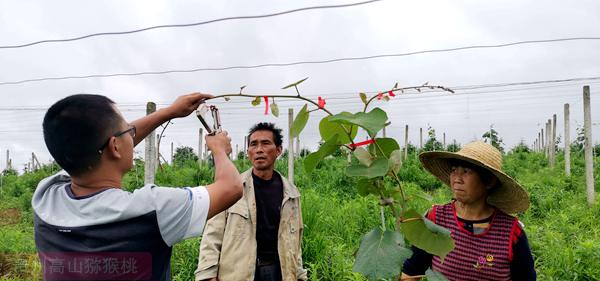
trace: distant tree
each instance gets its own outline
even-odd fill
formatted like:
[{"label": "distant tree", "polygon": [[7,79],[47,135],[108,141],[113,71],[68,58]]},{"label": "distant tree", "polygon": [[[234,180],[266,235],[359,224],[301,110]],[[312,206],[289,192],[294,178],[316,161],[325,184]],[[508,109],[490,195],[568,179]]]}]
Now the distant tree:
[{"label": "distant tree", "polygon": [[436,135],[435,130],[430,126],[428,126],[428,138],[425,144],[423,149],[426,151],[430,151],[443,150],[443,144],[436,139]]},{"label": "distant tree", "polygon": [[495,147],[502,153],[504,153],[504,149],[503,146],[504,144],[502,138],[500,138],[499,134],[495,129],[494,131],[493,126],[490,126],[490,130],[486,131],[482,136],[482,137],[486,143],[489,143]]},{"label": "distant tree", "polygon": [[577,126],[576,129],[577,138],[572,142],[571,146],[571,150],[576,151],[582,151],[584,147],[585,137],[585,132],[583,127],[581,126]]},{"label": "distant tree", "polygon": [[174,155],[174,162],[175,166],[179,166],[179,167],[183,166],[187,163],[192,162],[196,162],[198,161],[198,157],[194,151],[192,147],[183,146],[177,148]]},{"label": "distant tree", "polygon": [[452,143],[447,146],[446,150],[450,152],[456,152],[460,150],[461,149],[461,145],[458,143],[457,143],[455,139],[454,139]]},{"label": "distant tree", "polygon": [[511,149],[511,152],[517,153],[522,152],[530,152],[530,148],[526,145],[523,139],[522,139],[516,146]]},{"label": "distant tree", "polygon": [[245,151],[239,151],[237,155],[237,159],[245,159],[247,156]]}]

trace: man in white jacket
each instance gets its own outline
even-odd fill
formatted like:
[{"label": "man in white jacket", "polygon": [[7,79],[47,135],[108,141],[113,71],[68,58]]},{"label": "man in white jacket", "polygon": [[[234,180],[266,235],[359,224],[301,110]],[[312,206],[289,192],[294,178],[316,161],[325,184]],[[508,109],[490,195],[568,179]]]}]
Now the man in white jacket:
[{"label": "man in white jacket", "polygon": [[303,226],[300,203],[300,195],[296,187],[274,169],[275,161],[282,151],[282,132],[271,123],[259,123],[249,130],[248,156],[254,167],[242,174],[244,185],[244,195],[236,204],[208,221],[205,232],[201,241],[198,267],[196,271],[196,280],[242,281],[282,281],[307,280],[306,271],[303,267],[301,246]]}]

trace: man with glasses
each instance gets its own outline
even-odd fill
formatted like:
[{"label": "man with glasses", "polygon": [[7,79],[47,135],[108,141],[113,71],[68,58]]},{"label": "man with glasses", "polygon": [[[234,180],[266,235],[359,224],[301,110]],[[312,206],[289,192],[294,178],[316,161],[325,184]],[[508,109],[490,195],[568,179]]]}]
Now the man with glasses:
[{"label": "man with glasses", "polygon": [[206,144],[211,151],[215,162],[215,182],[205,187],[169,188],[147,185],[132,192],[122,191],[122,178],[133,167],[133,148],[159,125],[173,118],[185,117],[195,110],[209,95],[196,93],[179,97],[172,105],[128,124],[110,99],[97,95],[73,95],[60,100],[49,108],[43,120],[44,138],[49,151],[63,171],[40,182],[32,198],[36,246],[43,266],[44,280],[170,280],[170,259],[173,245],[185,239],[201,235],[207,220],[235,203],[242,195],[243,190],[239,173],[227,156],[231,151],[231,141],[226,132],[206,137]]}]

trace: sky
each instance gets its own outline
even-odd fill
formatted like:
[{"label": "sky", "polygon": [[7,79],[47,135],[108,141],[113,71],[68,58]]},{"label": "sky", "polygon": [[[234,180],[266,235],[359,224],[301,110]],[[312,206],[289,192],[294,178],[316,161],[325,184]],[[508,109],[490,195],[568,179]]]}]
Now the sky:
[{"label": "sky", "polygon": [[[388,90],[398,82],[400,86],[439,85],[455,89],[455,93],[407,91],[388,102],[378,101],[372,105],[386,110],[391,122],[386,134],[404,144],[404,126],[409,125],[409,142],[419,145],[419,128],[434,127],[440,140],[444,132],[448,143],[454,140],[462,144],[479,138],[493,125],[509,148],[521,141],[531,145],[546,121],[557,113],[557,135],[563,136],[563,105],[569,102],[571,109],[571,139],[577,127],[583,125],[582,88],[590,85],[594,144],[600,142],[600,80],[593,80],[470,89],[466,86],[591,77],[600,77],[600,40],[581,40],[517,45],[499,48],[484,48],[316,64],[150,75],[44,81],[16,84],[2,83],[36,78],[237,66],[312,61],[402,53],[480,45],[493,45],[521,41],[581,37],[600,37],[600,1],[411,1],[385,0],[364,5],[333,9],[318,9],[265,18],[222,21],[193,27],[156,29],[127,35],[101,36],[70,42],[40,44],[22,48],[0,48],[0,171],[6,167],[6,150],[10,151],[13,166],[21,170],[33,152],[43,163],[52,160],[43,140],[41,124],[46,109],[60,99],[76,93],[102,94],[114,100],[127,119],[134,120],[145,115],[145,104],[151,100],[163,109],[180,95],[195,92],[218,94],[237,93],[243,84],[247,94],[295,95],[293,90],[281,90],[284,85],[309,77],[299,88],[302,95],[315,99],[320,96],[326,99],[328,109],[334,112],[362,110],[358,92],[374,93]],[[42,40],[74,37],[93,33],[130,30],[156,25],[193,23],[222,18],[267,14],[305,7],[354,3],[358,0],[298,1],[255,1],[227,0],[215,2],[203,1],[0,1],[0,46],[17,45]],[[252,107],[248,98],[236,98],[228,102],[222,100],[209,102],[219,107],[223,125],[232,137],[234,148],[242,149],[244,136],[252,124],[263,121],[275,122],[287,132],[287,113],[290,106],[297,113],[304,103],[294,100],[276,99],[281,113],[279,118],[263,115],[264,106]],[[198,120],[193,116],[175,120],[165,131],[160,152],[169,160],[170,145],[198,147]],[[300,137],[301,146],[315,150],[319,141],[318,122],[325,114],[314,111]],[[144,146],[142,142],[136,149],[137,156],[143,156]]]}]

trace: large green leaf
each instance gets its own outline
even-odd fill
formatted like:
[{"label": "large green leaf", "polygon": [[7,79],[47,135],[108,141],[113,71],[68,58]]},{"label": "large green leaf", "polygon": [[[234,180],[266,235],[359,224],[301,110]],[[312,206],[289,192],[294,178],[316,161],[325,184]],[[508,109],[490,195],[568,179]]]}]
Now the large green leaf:
[{"label": "large green leaf", "polygon": [[390,172],[396,174],[398,173],[401,167],[402,162],[401,160],[402,154],[401,150],[394,150],[390,155],[389,160]]},{"label": "large green leaf", "polygon": [[[368,148],[370,153],[374,155],[382,156],[387,158],[391,158],[390,157],[393,151],[398,150],[401,148],[394,138],[376,138],[375,140],[376,144],[370,144]],[[380,147],[383,152],[383,155],[379,149]]]},{"label": "large green leaf", "polygon": [[428,281],[448,281],[448,279],[441,273],[437,271],[435,271],[430,268],[425,272],[425,276],[426,275]]},{"label": "large green leaf", "polygon": [[293,122],[291,127],[290,132],[292,138],[298,137],[299,135],[306,125],[309,117],[309,114],[307,108],[307,104],[305,104],[297,115]]},{"label": "large green leaf", "polygon": [[[351,142],[351,140],[342,125],[338,123],[331,122],[330,119],[331,116],[327,116],[320,121],[319,126],[320,135],[323,140],[327,140],[328,139],[335,134],[339,135],[340,144],[347,144]],[[358,126],[344,125],[349,130],[351,126],[352,128],[351,134],[352,140],[356,137],[358,130]]]},{"label": "large green leaf", "polygon": [[387,174],[389,167],[389,163],[387,159],[383,158],[379,158],[374,160],[370,166],[366,166],[361,164],[349,165],[346,170],[346,175],[351,176],[363,176],[369,178],[381,177]]},{"label": "large green leaf", "polygon": [[305,158],[304,163],[304,168],[307,173],[311,173],[321,160],[327,156],[333,154],[339,146],[338,141],[338,135],[336,134],[325,142],[325,143],[320,146],[319,150],[310,154]]},{"label": "large green leaf", "polygon": [[350,124],[357,125],[366,130],[371,137],[373,137],[384,127],[386,122],[388,118],[386,113],[379,108],[375,108],[367,113],[359,112],[354,114],[347,112],[342,112],[330,117],[330,121],[339,123],[344,124]]},{"label": "large green leaf", "polygon": [[408,240],[415,246],[431,254],[436,255],[443,259],[454,247],[454,242],[452,239],[450,231],[433,223],[412,209],[410,209],[405,212],[403,219],[404,220],[401,224],[401,231]]},{"label": "large green leaf", "polygon": [[283,89],[288,89],[288,88],[296,86],[308,79],[308,77],[305,78],[300,80],[294,83],[288,85],[282,88]]},{"label": "large green leaf", "polygon": [[375,228],[364,236],[361,241],[360,247],[357,253],[356,260],[353,267],[353,270],[362,274],[370,280],[378,280],[384,278],[391,278],[400,275],[402,264],[413,254],[410,249],[405,248],[404,240],[401,234],[395,231],[389,230],[383,231],[379,228]]},{"label": "large green leaf", "polygon": [[365,196],[369,194],[379,195],[378,189],[379,191],[378,185],[376,180],[364,178],[361,178],[357,183],[357,190],[360,196]]},{"label": "large green leaf", "polygon": [[373,161],[373,157],[371,155],[365,148],[361,147],[356,147],[353,153],[354,155],[362,165],[369,166],[371,165]]}]

